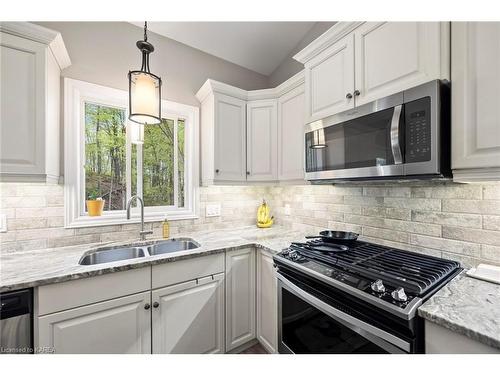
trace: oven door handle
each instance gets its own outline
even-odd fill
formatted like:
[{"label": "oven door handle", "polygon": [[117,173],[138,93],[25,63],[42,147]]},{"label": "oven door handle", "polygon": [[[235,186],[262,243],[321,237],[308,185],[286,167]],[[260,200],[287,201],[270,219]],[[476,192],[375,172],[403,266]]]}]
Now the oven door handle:
[{"label": "oven door handle", "polygon": [[394,110],[391,122],[390,135],[391,147],[394,160],[394,164],[402,164],[403,160],[400,142],[400,128],[399,124],[402,113],[402,105],[397,105],[399,106],[394,107]]},{"label": "oven door handle", "polygon": [[304,291],[287,279],[281,274],[277,274],[278,281],[284,288],[301,298],[333,319],[384,349],[391,353],[410,353],[410,343],[367,323],[360,320],[333,307],[314,296]]}]

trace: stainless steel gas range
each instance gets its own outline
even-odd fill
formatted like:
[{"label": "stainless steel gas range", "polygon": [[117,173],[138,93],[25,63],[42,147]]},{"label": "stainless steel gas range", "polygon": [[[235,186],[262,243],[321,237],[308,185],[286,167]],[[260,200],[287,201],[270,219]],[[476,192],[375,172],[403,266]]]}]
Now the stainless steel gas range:
[{"label": "stainless steel gas range", "polygon": [[422,254],[410,252],[360,241],[352,241],[348,246],[315,240],[304,243],[296,243],[274,256],[278,280],[278,344],[280,353],[424,353],[424,327],[422,319],[417,314],[418,307],[445,284],[461,271],[459,263]]}]

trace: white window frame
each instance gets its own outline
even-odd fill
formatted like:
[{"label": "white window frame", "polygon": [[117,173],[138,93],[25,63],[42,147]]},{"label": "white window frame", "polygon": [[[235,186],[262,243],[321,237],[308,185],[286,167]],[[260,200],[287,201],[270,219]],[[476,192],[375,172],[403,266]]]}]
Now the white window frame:
[{"label": "white window frame", "polygon": [[[125,210],[109,211],[98,217],[91,217],[86,214],[84,205],[85,183],[84,165],[85,159],[85,138],[84,103],[89,102],[123,108],[128,114],[128,92],[65,77],[64,82],[64,163],[65,219],[65,227],[71,228],[136,223],[140,221],[140,209],[134,204],[131,220],[127,220]],[[199,217],[199,108],[162,99],[162,117],[174,119],[175,123],[174,130],[176,135],[178,119],[185,119],[185,168],[184,184],[185,192],[184,207],[180,208],[173,206],[155,206],[145,207],[144,219],[148,222],[164,220],[165,214],[171,220],[195,219]],[[131,154],[126,152],[126,168],[127,200],[131,196]],[[130,132],[127,130],[126,147],[130,150]],[[138,163],[142,158],[142,145],[138,145]],[[176,185],[174,195],[175,203],[178,203],[178,194]],[[174,174],[178,170],[177,158],[174,162]],[[138,195],[142,184],[138,181],[137,185]],[[174,147],[177,147],[177,138],[174,136]]]}]

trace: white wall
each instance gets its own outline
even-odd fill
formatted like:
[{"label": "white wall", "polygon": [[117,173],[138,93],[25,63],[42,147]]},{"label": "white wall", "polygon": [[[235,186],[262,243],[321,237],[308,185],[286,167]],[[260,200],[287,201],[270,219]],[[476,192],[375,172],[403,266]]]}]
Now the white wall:
[{"label": "white wall", "polygon": [[287,57],[274,71],[269,77],[269,87],[274,87],[280,84],[298,72],[303,69],[303,65],[293,59],[294,55],[305,47],[311,42],[322,34],[337,22],[317,22]]},{"label": "white wall", "polygon": [[[143,30],[131,24],[123,22],[36,22],[41,25],[61,32],[73,65],[62,71],[62,76],[120,89],[128,90],[127,74],[129,70],[140,69],[141,55],[135,44],[137,40],[143,40]],[[197,91],[209,77],[247,90],[268,88],[268,77],[198,50],[168,38],[149,32],[148,39],[156,48],[150,57],[150,66],[152,72],[162,77],[163,83],[162,98],[186,104],[198,106],[200,102],[194,97]]]}]

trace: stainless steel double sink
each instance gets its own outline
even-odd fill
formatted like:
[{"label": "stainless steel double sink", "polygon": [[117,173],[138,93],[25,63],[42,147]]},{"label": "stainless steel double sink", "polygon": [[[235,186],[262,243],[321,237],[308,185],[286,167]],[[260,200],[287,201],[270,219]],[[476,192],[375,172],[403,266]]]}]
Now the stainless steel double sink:
[{"label": "stainless steel double sink", "polygon": [[93,265],[111,262],[133,259],[171,253],[199,248],[200,246],[197,242],[189,238],[181,238],[177,239],[172,239],[154,242],[149,244],[141,245],[135,245],[115,247],[103,247],[90,252],[83,255],[79,262],[80,265]]}]

